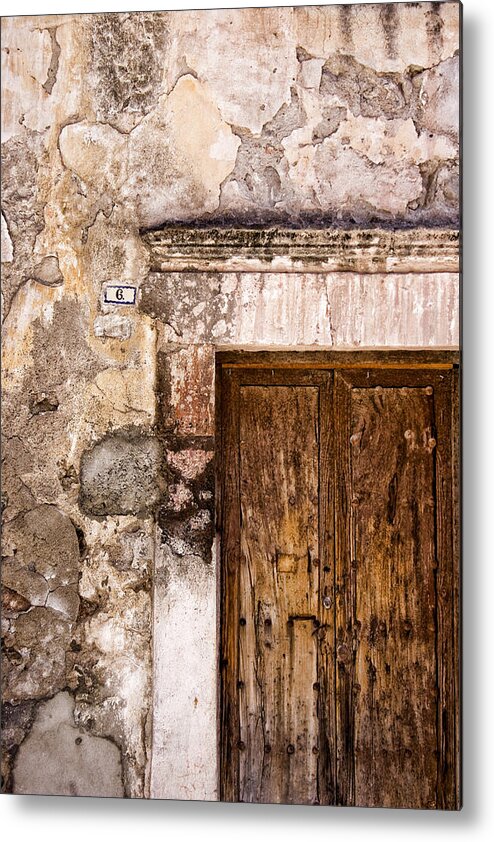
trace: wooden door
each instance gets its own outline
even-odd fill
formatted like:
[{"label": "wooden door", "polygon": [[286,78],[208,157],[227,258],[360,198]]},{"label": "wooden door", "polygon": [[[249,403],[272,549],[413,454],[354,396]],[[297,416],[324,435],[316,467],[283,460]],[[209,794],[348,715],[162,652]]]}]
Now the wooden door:
[{"label": "wooden door", "polygon": [[454,557],[451,460],[453,370],[360,367],[343,369],[322,361],[317,369],[221,366],[220,472],[221,492],[219,519],[222,547],[221,684],[221,798],[255,802],[439,808],[458,808],[457,641],[457,584]]},{"label": "wooden door", "polygon": [[335,372],[335,409],[338,419],[335,468],[340,481],[336,484],[336,529],[335,552],[337,603],[336,612],[338,803],[375,806],[455,809],[458,805],[457,581],[454,560],[451,460],[453,371],[433,370],[354,370]]},{"label": "wooden door", "polygon": [[223,799],[283,803],[332,803],[334,796],[334,668],[333,659],[334,607],[332,553],[332,525],[329,510],[329,432],[331,372],[235,370],[226,368],[223,380],[223,441],[224,453],[222,666],[223,670]]}]

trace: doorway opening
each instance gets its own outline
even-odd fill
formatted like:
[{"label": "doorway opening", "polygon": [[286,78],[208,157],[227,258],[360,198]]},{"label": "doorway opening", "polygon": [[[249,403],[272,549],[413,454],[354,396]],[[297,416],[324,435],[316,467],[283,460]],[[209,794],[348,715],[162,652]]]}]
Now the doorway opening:
[{"label": "doorway opening", "polygon": [[457,533],[457,405],[458,353],[446,351],[392,351],[366,352],[226,352],[217,354],[217,519],[221,542],[220,661],[221,799],[231,801],[459,809],[459,559]]}]

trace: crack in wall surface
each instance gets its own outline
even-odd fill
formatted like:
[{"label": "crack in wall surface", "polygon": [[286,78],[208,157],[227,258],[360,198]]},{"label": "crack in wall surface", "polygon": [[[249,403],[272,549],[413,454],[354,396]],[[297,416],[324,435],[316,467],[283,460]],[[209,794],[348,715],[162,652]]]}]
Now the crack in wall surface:
[{"label": "crack in wall surface", "polygon": [[42,87],[50,95],[57,80],[57,76],[60,60],[61,48],[56,36],[57,32],[57,27],[52,27],[47,30],[50,36],[52,52],[51,55],[50,65],[48,69],[47,78]]}]

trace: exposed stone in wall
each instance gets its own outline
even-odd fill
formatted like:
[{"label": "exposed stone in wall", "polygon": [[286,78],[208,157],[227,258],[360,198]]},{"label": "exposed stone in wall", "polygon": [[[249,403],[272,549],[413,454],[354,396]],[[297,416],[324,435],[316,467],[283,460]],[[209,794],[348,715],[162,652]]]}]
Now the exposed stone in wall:
[{"label": "exposed stone in wall", "polygon": [[90,83],[96,105],[95,115],[98,122],[109,123],[122,131],[129,131],[155,106],[158,96],[163,93],[162,70],[166,54],[170,47],[168,35],[168,15],[164,13],[149,13],[133,14],[123,13],[119,14],[99,14],[92,17],[91,24],[91,60]]},{"label": "exposed stone in wall", "polygon": [[1,792],[11,792],[13,788],[13,780],[12,775],[13,763],[19,747],[31,729],[36,713],[36,702],[30,700],[13,704],[2,702],[2,738],[1,771],[2,781]]},{"label": "exposed stone in wall", "polygon": [[14,770],[15,792],[25,794],[40,794],[98,796],[123,796],[123,790],[120,751],[111,741],[92,736],[76,726],[73,719],[74,701],[68,693],[59,693],[52,699],[40,705],[32,730],[18,751]]},{"label": "exposed stone in wall", "polygon": [[[40,505],[9,522],[4,537],[4,545],[3,582],[22,596],[32,605],[45,605],[48,596],[65,589],[73,588],[76,598],[79,566],[79,547],[76,531],[69,518],[52,505]],[[79,606],[75,602],[75,612],[71,609],[68,617],[74,620]],[[61,607],[61,613],[67,612]]]},{"label": "exposed stone in wall", "polygon": [[98,516],[121,514],[142,514],[151,510],[158,500],[162,483],[160,475],[160,450],[158,441],[154,438],[141,436],[130,431],[109,435],[82,455],[80,481],[81,487],[80,504],[83,511],[88,514]]},{"label": "exposed stone in wall", "polygon": [[[127,519],[107,530],[86,520],[79,506],[79,469],[81,455],[95,433],[108,431],[108,422],[116,416],[131,425],[137,417],[144,426],[150,420],[144,377],[131,392],[132,369],[120,370],[122,341],[109,338],[92,340],[87,310],[67,300],[54,303],[47,312],[45,296],[60,295],[60,291],[37,285],[41,294],[38,319],[29,297],[23,308],[13,310],[6,323],[6,332],[22,334],[27,316],[30,341],[23,346],[9,344],[3,358],[9,363],[2,417],[11,437],[5,440],[3,470],[4,518],[4,576],[8,590],[3,595],[9,610],[4,615],[4,653],[9,662],[2,675],[9,678],[4,698],[13,701],[44,698],[67,688],[73,690],[77,716],[89,735],[109,737],[125,750],[122,762],[126,795],[144,795],[149,736],[148,713],[150,694],[150,571],[153,555],[152,527],[141,519]],[[71,573],[66,575],[65,533],[70,534]],[[124,642],[124,654],[105,647],[113,639]],[[40,520],[46,527],[40,538],[28,538]],[[138,330],[139,356],[147,359],[142,330]],[[16,779],[7,774],[5,787],[17,789]],[[40,574],[37,569],[45,556],[37,550],[36,540],[48,559]],[[137,353],[131,341],[130,358],[137,365]],[[102,345],[100,353],[89,345],[97,340]],[[104,549],[108,530],[113,535],[109,547]],[[15,746],[7,751],[7,758],[16,756]],[[119,346],[118,362],[111,342]],[[93,387],[101,402],[91,397]],[[110,794],[121,794],[121,784]],[[152,382],[154,368],[151,364],[149,374]],[[108,567],[112,574],[108,588]]]},{"label": "exposed stone in wall", "polygon": [[71,638],[71,624],[61,612],[42,607],[34,607],[30,610],[22,613],[14,620],[9,620],[9,627],[4,636],[4,658],[3,673],[6,682],[3,689],[5,699],[15,702],[25,699],[42,698],[66,686],[65,657]]},{"label": "exposed stone in wall", "polygon": [[[166,455],[167,466],[171,479],[165,499],[158,516],[158,522],[161,532],[163,544],[167,544],[177,559],[187,556],[196,556],[201,560],[201,564],[210,563],[214,531],[214,471],[213,456],[214,450],[212,438],[194,438],[168,437]],[[196,473],[191,466],[197,466]]]}]

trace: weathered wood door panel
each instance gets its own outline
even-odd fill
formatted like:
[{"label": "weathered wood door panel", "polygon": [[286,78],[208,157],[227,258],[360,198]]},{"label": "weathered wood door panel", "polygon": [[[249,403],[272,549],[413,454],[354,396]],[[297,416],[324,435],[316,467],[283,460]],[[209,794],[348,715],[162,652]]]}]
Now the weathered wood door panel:
[{"label": "weathered wood door panel", "polygon": [[276,803],[330,803],[333,799],[334,738],[333,612],[332,522],[328,513],[329,464],[327,426],[331,412],[329,372],[226,370],[223,387],[225,468],[223,473],[225,505],[223,511],[223,591],[224,619],[222,624],[223,684],[223,795],[224,799]]},{"label": "weathered wood door panel", "polygon": [[318,388],[287,386],[246,386],[240,388],[240,497],[241,501],[239,595],[240,622],[239,641],[239,668],[244,686],[239,696],[240,740],[245,749],[240,752],[240,798],[244,801],[290,801],[299,798],[310,803],[317,798],[317,759],[313,751],[318,748],[318,725],[313,686],[317,679],[317,652],[315,644],[313,619],[318,615],[319,572],[318,567]]},{"label": "weathered wood door panel", "polygon": [[457,652],[457,586],[453,539],[451,457],[453,372],[449,370],[355,369],[328,370],[225,368],[222,378],[222,609],[222,798],[241,801],[456,809],[458,803]]}]

